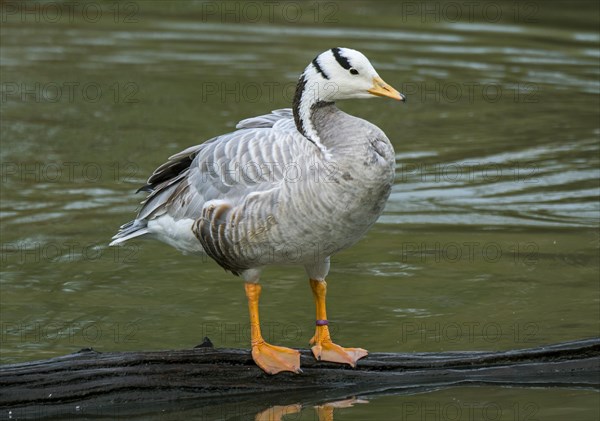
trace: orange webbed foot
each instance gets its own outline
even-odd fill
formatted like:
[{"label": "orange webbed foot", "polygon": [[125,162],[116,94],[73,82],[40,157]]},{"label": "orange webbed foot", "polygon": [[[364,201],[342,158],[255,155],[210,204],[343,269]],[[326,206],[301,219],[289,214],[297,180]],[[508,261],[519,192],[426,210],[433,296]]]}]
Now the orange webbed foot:
[{"label": "orange webbed foot", "polygon": [[323,279],[319,280],[310,278],[310,283],[316,306],[316,329],[315,334],[310,341],[313,354],[317,360],[348,364],[352,367],[355,367],[358,360],[368,355],[367,351],[361,348],[344,348],[332,342],[329,332],[325,301],[327,288],[327,284]]},{"label": "orange webbed foot", "polygon": [[283,371],[288,371],[296,373],[300,373],[300,355],[299,351],[293,349],[271,345],[263,341],[262,342],[252,346],[252,357],[256,364],[264,371],[269,374],[276,374]]},{"label": "orange webbed foot", "polygon": [[314,336],[309,343],[314,345],[311,349],[313,354],[317,360],[324,361],[347,364],[354,368],[358,360],[368,355],[368,351],[361,348],[344,348],[334,343],[329,339],[318,342]]}]

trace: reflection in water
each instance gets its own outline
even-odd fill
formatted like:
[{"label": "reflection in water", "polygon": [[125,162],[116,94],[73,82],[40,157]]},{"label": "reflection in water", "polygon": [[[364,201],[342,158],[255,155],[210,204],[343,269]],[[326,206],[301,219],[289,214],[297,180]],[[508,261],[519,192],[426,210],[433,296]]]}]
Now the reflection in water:
[{"label": "reflection in water", "polygon": [[298,404],[291,404],[293,405],[279,406],[273,406],[257,414],[256,413],[255,421],[278,421],[282,420],[282,416],[286,415],[299,413],[302,409],[302,405]]},{"label": "reflection in water", "polygon": [[[367,400],[355,398],[351,398],[347,399],[328,402],[313,407],[314,408],[319,421],[334,421],[334,409],[338,408],[350,408],[355,404],[361,404],[370,403]],[[280,406],[273,406],[257,414],[254,421],[281,421],[284,415],[297,414],[303,409],[301,404],[292,404],[294,405]]]}]

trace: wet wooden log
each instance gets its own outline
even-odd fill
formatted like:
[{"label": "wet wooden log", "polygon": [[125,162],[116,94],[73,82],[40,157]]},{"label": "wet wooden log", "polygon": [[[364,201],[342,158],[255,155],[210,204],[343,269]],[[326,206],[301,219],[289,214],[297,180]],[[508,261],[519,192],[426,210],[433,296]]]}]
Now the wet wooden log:
[{"label": "wet wooden log", "polygon": [[176,404],[178,408],[188,407],[221,408],[233,404],[247,408],[260,395],[260,405],[248,409],[256,413],[270,405],[316,405],[322,402],[359,395],[364,396],[382,393],[404,393],[462,385],[482,385],[486,384],[527,387],[567,387],[600,388],[600,337],[527,349],[495,352],[373,353],[360,361],[356,369],[341,365],[315,361],[309,350],[302,350],[301,363],[303,374],[280,373],[274,376],[267,375],[254,365],[248,350],[214,348],[209,346],[177,351],[102,353],[90,349],[48,360],[0,366],[0,404],[2,418],[34,418],[71,414],[101,414],[105,411],[119,411],[108,415],[138,415]]}]

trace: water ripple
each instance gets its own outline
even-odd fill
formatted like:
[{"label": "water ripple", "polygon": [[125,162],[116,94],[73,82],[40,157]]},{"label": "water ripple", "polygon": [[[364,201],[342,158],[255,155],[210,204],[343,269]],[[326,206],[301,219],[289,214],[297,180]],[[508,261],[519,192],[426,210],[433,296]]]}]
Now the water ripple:
[{"label": "water ripple", "polygon": [[[600,217],[600,189],[597,182],[600,177],[600,170],[576,158],[569,158],[576,149],[574,145],[568,143],[560,146],[531,148],[476,157],[463,161],[440,162],[433,164],[413,164],[428,157],[427,153],[413,153],[413,162],[406,154],[398,156],[398,176],[382,221],[389,223],[434,223],[508,225],[596,226]],[[598,143],[591,141],[578,143],[577,149],[581,152],[587,150],[598,155]]]}]

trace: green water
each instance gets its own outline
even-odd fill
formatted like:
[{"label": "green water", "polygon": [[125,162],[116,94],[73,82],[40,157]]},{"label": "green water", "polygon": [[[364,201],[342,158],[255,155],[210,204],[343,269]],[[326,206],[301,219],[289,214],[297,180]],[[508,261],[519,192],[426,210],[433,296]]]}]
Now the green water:
[{"label": "green water", "polygon": [[[381,99],[340,103],[340,108],[375,123],[387,133],[397,152],[397,180],[383,216],[362,242],[334,257],[329,278],[328,308],[336,342],[375,351],[501,350],[527,347],[599,335],[599,193],[600,134],[598,5],[594,2],[488,2],[470,9],[462,3],[430,2],[431,10],[416,2],[290,2],[259,10],[260,16],[242,3],[199,3],[142,1],[117,3],[2,3],[0,67],[2,91],[1,140],[1,361],[7,363],[44,359],[88,347],[108,351],[190,348],[207,334],[218,347],[249,347],[247,308],[242,282],[211,262],[184,256],[165,245],[143,240],[118,249],[106,247],[119,225],[131,220],[142,197],[133,193],[167,156],[231,129],[240,119],[289,106],[296,77],[316,54],[335,45],[364,51],[384,80],[408,96],[407,105]],[[452,389],[408,396],[373,397],[371,402],[336,411],[336,419],[387,419],[393,409],[400,419],[423,419],[430,405],[500,406],[500,418],[482,412],[457,419],[598,419],[598,393],[565,389],[541,390],[484,387]],[[273,267],[264,272],[261,313],[266,339],[281,346],[306,347],[314,326],[314,310],[309,286],[302,268]],[[300,419],[314,419],[314,409],[306,408]],[[452,419],[440,412],[431,419]]]}]

